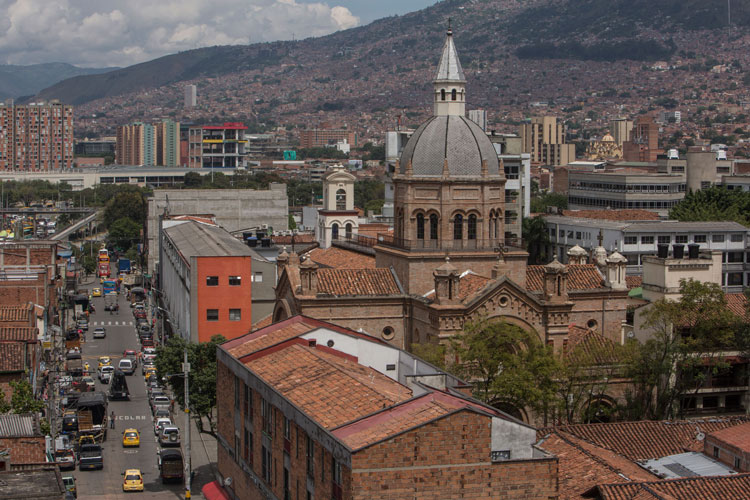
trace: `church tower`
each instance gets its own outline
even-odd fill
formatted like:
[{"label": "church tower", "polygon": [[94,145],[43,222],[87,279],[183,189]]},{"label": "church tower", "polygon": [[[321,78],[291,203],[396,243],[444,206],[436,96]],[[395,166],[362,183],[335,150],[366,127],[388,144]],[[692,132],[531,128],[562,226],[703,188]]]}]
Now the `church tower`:
[{"label": "church tower", "polygon": [[394,235],[381,235],[375,249],[377,267],[393,267],[408,293],[422,295],[433,288],[432,272],[449,256],[458,273],[471,269],[475,273],[489,277],[498,266],[502,275],[507,275],[523,286],[525,282],[525,252],[514,247],[521,243],[505,234],[505,177],[503,165],[486,133],[475,123],[465,117],[466,93],[466,80],[453,39],[453,32],[449,28],[433,81],[433,115],[415,131],[403,151],[393,176],[394,194]]},{"label": "church tower", "polygon": [[354,184],[357,179],[341,165],[334,165],[325,175],[323,179],[323,207],[318,210],[318,219],[316,227],[316,238],[321,248],[327,248],[331,246],[332,242],[341,239],[347,239],[358,232],[358,212],[354,206]]}]

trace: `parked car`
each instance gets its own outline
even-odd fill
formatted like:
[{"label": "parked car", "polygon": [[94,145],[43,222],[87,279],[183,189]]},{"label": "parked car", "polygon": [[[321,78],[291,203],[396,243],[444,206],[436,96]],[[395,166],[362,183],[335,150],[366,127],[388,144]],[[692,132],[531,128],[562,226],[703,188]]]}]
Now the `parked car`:
[{"label": "parked car", "polygon": [[103,469],[103,459],[101,445],[89,443],[80,445],[79,458],[79,470],[90,469]]},{"label": "parked car", "polygon": [[66,492],[72,494],[73,498],[77,498],[77,487],[75,477],[71,475],[62,476],[63,485],[65,486]]},{"label": "parked car", "polygon": [[55,450],[55,460],[59,465],[60,470],[70,470],[75,469],[76,463],[76,459],[73,450],[68,449]]},{"label": "parked car", "polygon": [[129,359],[132,361],[134,370],[136,367],[137,369],[137,354],[135,350],[129,349],[124,351],[123,356],[124,359]]},{"label": "parked car", "polygon": [[132,375],[135,370],[135,365],[133,361],[129,359],[123,358],[118,363],[118,369],[122,371],[125,375]]},{"label": "parked car", "polygon": [[98,377],[101,383],[106,384],[110,383],[112,375],[115,370],[114,366],[109,365],[105,365],[98,369]]},{"label": "parked car", "polygon": [[93,336],[94,339],[105,338],[106,336],[106,332],[105,328],[101,327],[97,327],[94,331]]},{"label": "parked car", "polygon": [[170,418],[166,417],[159,417],[161,418],[156,418],[154,422],[154,435],[159,436],[161,429],[165,426],[169,425],[173,425]]},{"label": "parked car", "polygon": [[86,384],[87,388],[87,392],[93,391],[97,388],[96,387],[94,379],[90,376],[84,376],[83,378],[82,376],[82,381]]},{"label": "parked car", "polygon": [[156,419],[161,418],[165,418],[169,419],[171,418],[171,414],[168,407],[162,406],[158,406],[154,412],[154,418]]},{"label": "parked car", "polygon": [[156,406],[165,406],[169,407],[170,403],[170,398],[165,395],[158,395],[153,398],[152,397],[151,404],[152,412],[153,412]]},{"label": "parked car", "polygon": [[89,327],[89,324],[87,319],[82,318],[78,320],[76,324],[77,328],[84,331],[88,331]]},{"label": "parked car", "polygon": [[145,376],[147,371],[150,370],[155,370],[156,368],[154,362],[151,360],[144,360],[144,361],[141,366],[142,368],[142,375],[144,375]]},{"label": "parked car", "polygon": [[159,435],[159,444],[163,447],[175,447],[180,445],[180,439],[179,428],[173,425],[166,425],[163,426]]}]

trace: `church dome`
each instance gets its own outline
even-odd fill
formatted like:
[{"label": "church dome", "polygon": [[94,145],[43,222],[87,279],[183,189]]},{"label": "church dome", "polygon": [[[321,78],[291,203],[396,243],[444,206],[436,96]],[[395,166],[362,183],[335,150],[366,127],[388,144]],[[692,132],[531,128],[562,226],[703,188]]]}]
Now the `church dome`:
[{"label": "church dome", "polygon": [[613,142],[615,141],[613,136],[608,133],[601,138],[602,142]]},{"label": "church dome", "polygon": [[410,161],[413,176],[442,176],[446,159],[450,176],[482,176],[482,161],[487,161],[487,175],[496,177],[500,175],[498,157],[493,145],[480,126],[461,115],[432,116],[416,130],[403,150],[400,162],[400,173],[404,174]]}]

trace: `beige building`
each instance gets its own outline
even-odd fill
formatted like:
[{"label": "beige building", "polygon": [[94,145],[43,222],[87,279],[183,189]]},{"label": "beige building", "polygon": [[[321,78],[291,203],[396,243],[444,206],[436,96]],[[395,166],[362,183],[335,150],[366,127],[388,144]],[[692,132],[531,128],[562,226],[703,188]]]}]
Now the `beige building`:
[{"label": "beige building", "polygon": [[634,125],[633,121],[625,118],[618,117],[610,121],[610,132],[617,146],[622,147],[623,143],[629,140]]},{"label": "beige building", "polygon": [[318,210],[318,222],[316,226],[316,238],[322,248],[327,248],[331,246],[331,242],[344,238],[349,238],[358,232],[358,212],[354,206],[354,188],[355,176],[345,170],[342,165],[336,165],[323,177],[323,195],[324,201],[323,208]]},{"label": "beige building", "polygon": [[565,165],[575,160],[575,145],[565,143],[565,127],[555,116],[545,116],[531,118],[530,122],[521,124],[519,128],[519,135],[522,141],[522,152],[530,154],[532,163],[547,165]]}]

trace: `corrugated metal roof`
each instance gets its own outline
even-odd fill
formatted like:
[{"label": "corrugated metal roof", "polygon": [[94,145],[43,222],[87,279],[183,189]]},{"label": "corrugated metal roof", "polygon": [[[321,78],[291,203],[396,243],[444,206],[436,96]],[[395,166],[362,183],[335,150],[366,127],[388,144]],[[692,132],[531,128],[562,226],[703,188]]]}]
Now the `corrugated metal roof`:
[{"label": "corrugated metal roof", "polygon": [[184,257],[188,259],[193,256],[255,256],[251,249],[221,227],[201,224],[194,221],[190,221],[164,229],[164,231]]},{"label": "corrugated metal roof", "polygon": [[624,229],[625,232],[689,232],[694,231],[717,232],[728,231],[747,232],[748,228],[736,222],[728,221],[710,221],[690,222],[668,221],[656,221],[652,222],[641,222],[631,224]]},{"label": "corrugated metal roof", "polygon": [[644,461],[640,464],[645,468],[655,474],[663,478],[671,479],[689,477],[718,476],[736,474],[736,472],[729,467],[701,453],[693,452],[687,452]]},{"label": "corrugated metal roof", "polygon": [[0,415],[0,437],[6,438],[15,437],[28,437],[40,435],[35,428],[35,417],[30,414],[10,414],[6,415]]}]

